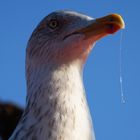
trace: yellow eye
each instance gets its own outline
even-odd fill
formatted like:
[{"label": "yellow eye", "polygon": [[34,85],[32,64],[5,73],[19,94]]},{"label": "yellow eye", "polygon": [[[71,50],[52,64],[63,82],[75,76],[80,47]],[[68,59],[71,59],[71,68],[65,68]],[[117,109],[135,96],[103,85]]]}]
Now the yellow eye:
[{"label": "yellow eye", "polygon": [[58,21],[56,20],[51,20],[49,23],[49,27],[53,29],[57,28],[59,25]]}]

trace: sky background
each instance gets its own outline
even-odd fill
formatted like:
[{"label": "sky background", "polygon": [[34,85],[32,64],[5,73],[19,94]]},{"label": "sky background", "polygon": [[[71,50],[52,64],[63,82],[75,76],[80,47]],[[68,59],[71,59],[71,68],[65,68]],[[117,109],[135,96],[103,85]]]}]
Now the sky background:
[{"label": "sky background", "polygon": [[13,102],[21,106],[25,105],[26,92],[25,69],[25,50],[27,42],[33,30],[42,18],[51,12],[60,9],[68,9],[78,11],[96,18],[112,13],[118,13],[122,15],[126,23],[126,27],[123,31],[122,52],[122,69],[123,85],[124,95],[126,99],[126,104],[121,104],[121,96],[119,79],[120,77],[119,69],[120,41],[120,32],[113,35],[110,35],[97,42],[96,46],[91,53],[85,66],[84,75],[84,81],[88,100],[94,125],[96,136],[96,140],[140,140],[140,64],[140,31],[139,27],[140,23],[140,2],[137,0],[121,0],[117,1],[113,0],[29,0],[20,1],[18,0],[7,0],[3,1],[1,0],[0,5],[0,100]]}]

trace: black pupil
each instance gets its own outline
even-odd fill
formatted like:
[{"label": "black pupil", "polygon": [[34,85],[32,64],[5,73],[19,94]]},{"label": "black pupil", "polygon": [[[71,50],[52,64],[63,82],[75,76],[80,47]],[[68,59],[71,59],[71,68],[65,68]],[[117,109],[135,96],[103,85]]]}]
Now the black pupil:
[{"label": "black pupil", "polygon": [[53,26],[56,26],[56,22],[54,20],[52,23]]},{"label": "black pupil", "polygon": [[57,21],[51,21],[51,25],[50,23],[51,27],[53,27],[53,28],[57,26]]}]

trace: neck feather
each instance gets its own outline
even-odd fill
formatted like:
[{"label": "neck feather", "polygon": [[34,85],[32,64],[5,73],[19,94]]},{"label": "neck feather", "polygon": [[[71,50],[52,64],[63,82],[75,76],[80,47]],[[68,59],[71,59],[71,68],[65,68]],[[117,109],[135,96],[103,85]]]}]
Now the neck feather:
[{"label": "neck feather", "polygon": [[86,99],[82,79],[82,71],[80,66],[76,62],[72,65],[64,65],[57,67],[43,67],[32,70],[30,74],[27,75],[28,80],[27,85],[27,105],[20,124],[24,121],[25,129],[29,131],[29,130],[33,129],[36,131],[36,135],[32,133],[30,131],[29,140],[35,135],[35,137],[39,136],[43,140],[47,138],[50,140],[56,139],[57,140],[79,140],[77,139],[84,140],[95,140],[92,136],[92,124]]}]

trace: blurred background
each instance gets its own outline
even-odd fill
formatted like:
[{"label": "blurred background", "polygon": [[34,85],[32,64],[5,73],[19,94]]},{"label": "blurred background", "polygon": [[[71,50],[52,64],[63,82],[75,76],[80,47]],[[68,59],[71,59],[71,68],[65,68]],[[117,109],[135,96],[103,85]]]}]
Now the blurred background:
[{"label": "blurred background", "polygon": [[121,32],[108,36],[97,42],[96,46],[91,53],[85,66],[84,75],[84,81],[88,100],[94,125],[95,132],[97,140],[140,140],[140,73],[140,42],[140,26],[140,3],[138,0],[122,1],[106,0],[108,1],[100,0],[47,0],[35,0],[25,1],[14,0],[10,1],[6,0],[0,2],[0,102],[11,102],[16,104],[21,107],[25,107],[26,93],[25,68],[25,51],[27,42],[33,30],[43,17],[56,10],[67,9],[77,11],[96,18],[112,13],[117,13],[121,14],[125,21],[126,27],[123,31],[122,48],[122,68],[123,88],[125,100],[125,104],[121,104],[120,75],[120,44]]}]

